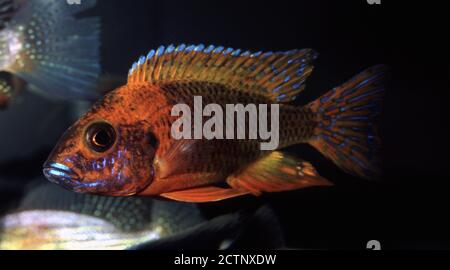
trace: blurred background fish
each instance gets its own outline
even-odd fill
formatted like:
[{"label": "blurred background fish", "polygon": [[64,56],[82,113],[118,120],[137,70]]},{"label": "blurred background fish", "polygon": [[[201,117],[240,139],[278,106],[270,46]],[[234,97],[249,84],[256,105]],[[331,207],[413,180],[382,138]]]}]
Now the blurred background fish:
[{"label": "blurred background fish", "polygon": [[14,91],[19,91],[21,87],[15,84],[8,86],[7,75],[16,76],[28,84],[26,88],[52,98],[95,100],[99,95],[96,91],[98,77],[101,71],[100,62],[100,19],[96,17],[79,17],[80,12],[90,9],[96,4],[96,0],[85,0],[82,5],[69,5],[64,1],[43,0],[37,1],[13,0],[0,0],[0,71],[7,72],[0,77],[0,106],[4,107],[9,103]]},{"label": "blurred background fish", "polygon": [[74,194],[53,185],[43,184],[31,189],[15,209],[0,219],[0,249],[23,249],[27,250],[44,249],[75,249],[79,250],[108,249],[120,249],[129,248],[138,244],[163,238],[167,236],[179,233],[206,220],[195,205],[153,200],[144,198],[117,198]]}]

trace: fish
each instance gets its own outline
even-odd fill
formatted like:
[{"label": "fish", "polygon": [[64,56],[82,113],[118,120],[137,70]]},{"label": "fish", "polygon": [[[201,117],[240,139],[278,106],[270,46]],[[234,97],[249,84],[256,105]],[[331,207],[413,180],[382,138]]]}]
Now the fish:
[{"label": "fish", "polygon": [[126,249],[184,232],[190,228],[207,221],[196,205],[169,201],[156,200],[146,197],[105,197],[87,194],[77,194],[48,183],[32,188],[22,200],[18,206],[0,219],[0,250],[107,250]]},{"label": "fish", "polygon": [[[332,186],[333,182],[321,176],[312,164],[287,151],[286,147],[298,144],[309,144],[347,173],[365,179],[380,179],[382,174],[380,153],[381,143],[378,130],[387,66],[377,65],[369,68],[303,106],[293,104],[305,87],[305,81],[313,71],[313,62],[319,54],[312,49],[304,49],[279,52],[252,52],[218,46],[192,45],[160,46],[139,59],[129,71],[127,84],[108,93],[64,133],[43,165],[43,173],[48,180],[73,191],[114,196],[153,196],[187,202],[213,202],[245,195],[261,195],[265,193],[289,191],[303,188]],[[261,150],[260,144],[264,139],[196,139],[174,138],[171,127],[181,118],[173,113],[173,107],[183,104],[194,111],[195,97],[201,97],[205,104],[215,104],[224,107],[228,104],[278,105],[279,144],[276,150]]]},{"label": "fish", "polygon": [[[85,17],[79,18],[75,16],[91,8],[96,4],[96,0],[84,0],[82,5],[69,5],[64,1],[43,0],[37,1],[1,0],[0,5],[0,71],[8,73],[19,78],[27,83],[25,88],[51,99],[66,99],[96,100],[101,96],[96,91],[97,80],[101,71],[100,60],[100,17]],[[5,106],[11,102],[10,97],[1,92],[0,98]],[[11,84],[8,88],[8,94],[19,90]],[[0,83],[3,89],[8,82],[0,78]]]}]

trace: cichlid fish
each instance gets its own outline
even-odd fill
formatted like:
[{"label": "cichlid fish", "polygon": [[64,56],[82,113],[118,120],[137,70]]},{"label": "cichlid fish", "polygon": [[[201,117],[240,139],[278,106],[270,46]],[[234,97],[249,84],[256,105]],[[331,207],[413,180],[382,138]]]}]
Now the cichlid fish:
[{"label": "cichlid fish", "polygon": [[163,238],[182,233],[206,220],[195,205],[169,201],[158,201],[150,198],[136,197],[105,197],[86,194],[79,194],[67,191],[55,185],[41,185],[28,193],[17,208],[0,219],[0,249],[65,249],[125,249],[159,240],[164,243]]},{"label": "cichlid fish", "polygon": [[[99,56],[100,36],[100,21],[98,17],[84,18],[75,18],[78,13],[94,6],[97,0],[84,0],[82,5],[68,5],[65,1],[43,0],[36,1],[0,0],[0,46],[0,71],[7,72],[12,74],[27,82],[29,89],[51,98],[80,99],[94,100],[100,96],[96,91],[97,78],[100,72]],[[9,93],[18,90],[10,86]],[[5,99],[6,95],[0,93],[0,99]]]},{"label": "cichlid fish", "polygon": [[[65,133],[45,163],[43,172],[49,180],[74,191],[117,196],[143,195],[150,196],[160,196],[180,201],[199,202],[215,201],[247,194],[259,195],[265,192],[278,192],[314,186],[331,185],[331,182],[321,177],[310,163],[283,151],[285,147],[301,143],[309,143],[346,172],[365,178],[374,178],[380,174],[378,157],[379,143],[375,121],[379,113],[384,90],[383,82],[385,71],[383,66],[372,67],[305,106],[300,107],[289,104],[305,87],[304,82],[313,70],[312,62],[316,55],[312,49],[295,50],[284,52],[253,53],[229,48],[199,45],[159,47],[140,59],[130,70],[127,84],[109,93],[71,127]],[[174,139],[171,135],[172,124],[180,118],[170,114],[176,104],[187,104],[194,112],[193,101],[195,96],[201,96],[204,103],[215,103],[223,107],[227,104],[279,104],[279,145],[276,151],[260,151],[260,140],[244,139]]]}]

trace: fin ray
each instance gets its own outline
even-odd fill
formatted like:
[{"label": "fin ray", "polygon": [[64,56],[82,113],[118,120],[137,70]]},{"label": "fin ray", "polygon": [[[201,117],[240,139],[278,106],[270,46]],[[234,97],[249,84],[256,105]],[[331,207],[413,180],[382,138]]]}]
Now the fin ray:
[{"label": "fin ray", "polygon": [[227,178],[227,183],[236,190],[244,191],[248,191],[255,195],[260,195],[264,192],[278,192],[303,188],[314,186],[321,186],[332,185],[329,181],[319,175],[311,164],[301,160],[291,155],[278,151],[274,151],[258,160],[250,165],[241,172],[235,175],[232,175]]},{"label": "fin ray", "polygon": [[304,88],[303,83],[311,73],[313,69],[312,62],[316,57],[316,53],[312,49],[295,50],[283,52],[252,53],[248,51],[243,52],[239,49],[200,45],[186,45],[182,44],[176,47],[172,45],[167,47],[161,46],[156,50],[151,50],[147,57],[140,57],[139,61],[134,64],[130,70],[128,78],[128,84],[132,84],[146,82],[154,84],[162,82],[186,80],[203,81],[223,84],[237,89],[249,91],[256,91],[274,101],[283,102],[292,101]]},{"label": "fin ray", "polygon": [[235,197],[247,194],[250,192],[237,190],[230,188],[224,188],[212,186],[206,186],[204,187],[195,188],[184,190],[178,191],[174,191],[166,193],[160,194],[162,197],[178,201],[189,202],[197,203],[206,202],[218,201]]},{"label": "fin ray", "polygon": [[319,124],[315,131],[315,136],[308,142],[346,172],[366,178],[377,178],[380,173],[380,162],[379,158],[380,146],[380,141],[376,124],[380,111],[382,99],[384,95],[384,86],[383,84],[386,67],[380,65],[370,68],[354,77],[343,85],[332,90],[307,106],[318,114]]}]

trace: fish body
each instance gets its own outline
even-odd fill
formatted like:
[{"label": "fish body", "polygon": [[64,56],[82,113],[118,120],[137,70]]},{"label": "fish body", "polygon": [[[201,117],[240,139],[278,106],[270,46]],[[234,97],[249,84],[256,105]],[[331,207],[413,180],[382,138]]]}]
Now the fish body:
[{"label": "fish body", "polygon": [[[164,47],[151,51],[147,57],[141,57],[130,71],[127,84],[109,93],[65,133],[44,166],[44,173],[48,179],[75,191],[118,196],[140,195],[161,196],[176,200],[197,202],[214,201],[247,194],[259,195],[265,192],[277,192],[313,186],[332,185],[329,181],[320,176],[311,164],[283,151],[285,147],[300,143],[309,143],[347,172],[368,178],[378,173],[377,160],[378,140],[374,123],[383,93],[382,81],[385,68],[381,66],[370,68],[343,85],[332,90],[318,99],[303,107],[294,106],[289,103],[304,89],[304,82],[313,70],[312,63],[317,53],[309,49],[271,53],[254,53],[211,46],[189,46],[181,45]],[[268,122],[279,122],[279,143],[276,150],[262,151],[260,147],[261,138],[207,139],[202,138],[176,139],[172,133],[173,124],[179,119],[172,111],[177,104],[183,104],[192,109],[194,119],[196,108],[195,97],[201,97],[204,104],[216,104],[225,110],[228,104],[233,104],[278,105],[278,119],[264,119]],[[239,121],[239,117],[227,116],[222,122]],[[246,126],[251,126],[252,122],[245,119]],[[207,117],[200,119],[205,126]],[[275,110],[271,108],[268,115]]]},{"label": "fish body", "polygon": [[135,233],[123,232],[119,230],[111,224],[99,218],[86,215],[62,211],[40,210],[34,210],[8,215],[0,223],[4,230],[0,243],[0,250],[82,250],[105,249],[124,249],[140,243],[144,243],[150,241],[160,238],[159,232],[152,230],[139,232]]},{"label": "fish body", "polygon": [[27,82],[29,89],[51,98],[95,100],[99,95],[96,91],[97,78],[100,72],[99,55],[100,23],[97,17],[86,18],[75,18],[76,14],[94,6],[97,0],[85,0],[82,5],[69,5],[64,1],[54,1],[50,0],[30,1],[5,0],[0,3],[0,49],[0,71],[7,72],[12,74]]}]

